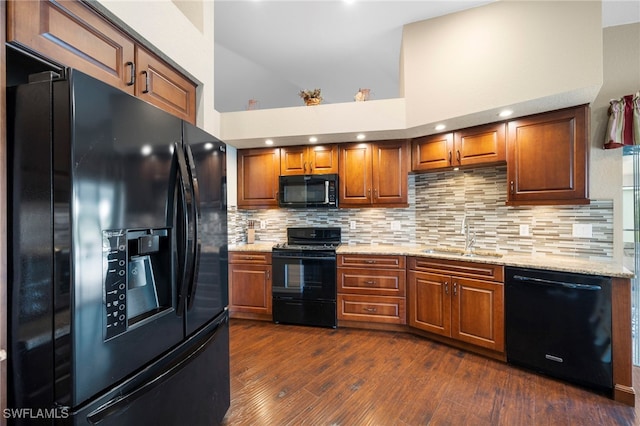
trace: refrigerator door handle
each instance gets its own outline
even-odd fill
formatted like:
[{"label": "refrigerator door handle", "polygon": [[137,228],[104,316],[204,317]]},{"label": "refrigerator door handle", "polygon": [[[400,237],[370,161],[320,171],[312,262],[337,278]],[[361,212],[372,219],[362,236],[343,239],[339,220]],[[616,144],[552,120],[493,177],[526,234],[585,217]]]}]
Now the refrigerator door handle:
[{"label": "refrigerator door handle", "polygon": [[182,270],[178,274],[179,280],[177,315],[180,316],[184,313],[184,308],[187,302],[187,297],[189,280],[192,274],[191,255],[193,251],[192,245],[194,241],[193,236],[195,232],[195,227],[192,219],[193,209],[193,201],[191,189],[189,182],[189,172],[186,161],[185,155],[179,143],[175,143],[174,150],[178,163],[178,169],[182,209],[184,216],[177,219],[182,221],[184,226],[184,239],[183,243],[184,249],[184,253],[178,253],[182,260]]},{"label": "refrigerator door handle", "polygon": [[198,179],[197,179],[195,163],[192,151],[190,145],[186,143],[184,145],[191,183],[191,187],[193,194],[192,215],[193,213],[194,239],[192,243],[193,247],[193,257],[191,261],[192,266],[191,275],[188,280],[189,282],[189,287],[187,295],[187,310],[190,310],[193,304],[197,285],[197,281],[199,269],[201,245],[200,230],[201,215],[200,208],[200,193]]}]

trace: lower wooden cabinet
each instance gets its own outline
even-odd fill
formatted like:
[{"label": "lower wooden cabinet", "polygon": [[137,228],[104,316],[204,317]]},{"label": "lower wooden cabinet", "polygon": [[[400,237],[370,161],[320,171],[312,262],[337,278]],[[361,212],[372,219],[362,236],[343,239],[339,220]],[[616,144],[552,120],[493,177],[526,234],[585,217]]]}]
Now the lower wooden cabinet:
[{"label": "lower wooden cabinet", "polygon": [[385,256],[340,254],[338,258],[338,275],[337,279],[338,305],[338,320],[384,323],[391,324],[406,324],[406,279],[405,256]]},{"label": "lower wooden cabinet", "polygon": [[476,264],[472,262],[440,261],[411,257],[409,261],[408,283],[409,291],[409,325],[425,331],[499,352],[504,352],[504,307],[503,266],[494,265]]},{"label": "lower wooden cabinet", "polygon": [[263,252],[236,252],[229,254],[229,309],[231,318],[238,317],[271,320],[272,310],[272,280],[271,253]]}]

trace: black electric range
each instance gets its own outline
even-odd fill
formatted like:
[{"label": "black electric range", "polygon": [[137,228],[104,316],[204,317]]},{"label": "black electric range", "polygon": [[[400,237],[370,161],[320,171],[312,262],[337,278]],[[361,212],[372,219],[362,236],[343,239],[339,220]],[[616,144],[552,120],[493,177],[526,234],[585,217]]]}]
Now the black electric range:
[{"label": "black electric range", "polygon": [[272,309],[274,322],[315,326],[337,327],[337,288],[336,284],[337,264],[336,250],[341,243],[341,229],[336,227],[326,228],[287,228],[287,242],[275,245],[272,250],[272,259],[273,277],[272,284],[273,302]]}]

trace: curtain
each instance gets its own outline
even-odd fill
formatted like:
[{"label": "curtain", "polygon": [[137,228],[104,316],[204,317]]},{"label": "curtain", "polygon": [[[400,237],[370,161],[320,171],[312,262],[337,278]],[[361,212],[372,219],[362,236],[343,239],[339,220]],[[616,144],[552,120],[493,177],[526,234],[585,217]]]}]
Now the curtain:
[{"label": "curtain", "polygon": [[604,149],[619,148],[628,145],[640,145],[640,91],[633,95],[627,95],[617,100],[611,100],[609,110],[609,120],[604,145]]}]

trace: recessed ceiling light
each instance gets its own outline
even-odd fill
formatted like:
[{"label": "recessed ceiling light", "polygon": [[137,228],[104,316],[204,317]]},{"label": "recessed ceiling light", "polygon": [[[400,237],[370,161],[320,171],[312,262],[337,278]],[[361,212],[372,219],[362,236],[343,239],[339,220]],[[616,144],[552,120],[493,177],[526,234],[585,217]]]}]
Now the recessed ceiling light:
[{"label": "recessed ceiling light", "polygon": [[507,117],[512,115],[513,113],[513,111],[511,110],[504,110],[497,114],[501,117]]},{"label": "recessed ceiling light", "polygon": [[446,127],[446,125],[444,124],[439,124],[435,126],[435,130],[440,131],[445,129]]},{"label": "recessed ceiling light", "polygon": [[265,144],[268,145],[273,145],[274,142],[272,141],[274,140],[268,139],[266,141],[265,139]]},{"label": "recessed ceiling light", "polygon": [[147,156],[151,154],[152,153],[152,149],[151,145],[144,145],[143,147],[142,145],[141,151],[142,155]]},{"label": "recessed ceiling light", "polygon": [[364,140],[366,137],[366,135],[364,134],[358,134],[357,137],[358,140]]},{"label": "recessed ceiling light", "polygon": [[313,136],[309,138],[309,142],[312,143],[316,143],[318,140],[318,138],[314,136]]},{"label": "recessed ceiling light", "polygon": [[211,143],[205,143],[204,148],[206,150],[211,150],[213,148],[213,144]]}]

